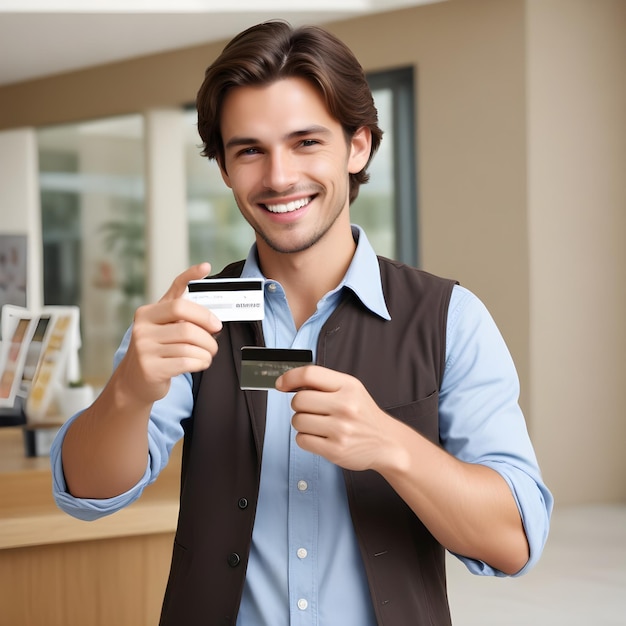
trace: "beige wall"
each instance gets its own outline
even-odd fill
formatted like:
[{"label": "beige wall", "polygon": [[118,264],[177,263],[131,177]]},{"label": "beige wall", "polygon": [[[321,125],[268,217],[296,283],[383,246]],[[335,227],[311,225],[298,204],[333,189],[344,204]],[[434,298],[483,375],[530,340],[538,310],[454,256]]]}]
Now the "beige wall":
[{"label": "beige wall", "polygon": [[528,3],[528,131],[529,193],[528,216],[530,238],[531,412],[536,443],[546,476],[552,478],[561,502],[626,500],[626,413],[622,396],[626,379],[626,82],[626,3],[622,0],[532,0]]},{"label": "beige wall", "polygon": [[[368,71],[414,64],[417,71],[417,128],[419,203],[419,236],[422,267],[458,279],[484,299],[502,331],[517,363],[522,385],[522,402],[547,480],[561,503],[626,499],[626,462],[618,447],[625,438],[623,413],[616,393],[624,376],[624,253],[620,245],[624,235],[624,186],[620,179],[624,166],[624,2],[620,0],[450,0],[442,3],[328,25],[352,47]],[[210,44],[51,78],[0,88],[0,128],[43,125],[178,105],[192,102],[206,66],[222,47]]]},{"label": "beige wall", "polygon": [[[413,64],[417,71],[417,121],[420,264],[427,270],[456,279],[479,295],[494,316],[514,356],[522,382],[522,405],[528,407],[528,247],[526,223],[526,193],[524,73],[524,2],[515,0],[453,0],[448,2],[337,24],[332,29],[348,43],[368,70]],[[372,32],[376,32],[376,46],[372,45]]]},{"label": "beige wall", "polygon": [[31,125],[40,126],[143,111],[193,103],[206,67],[224,46],[215,44],[144,57],[56,76],[0,87],[0,129]]}]

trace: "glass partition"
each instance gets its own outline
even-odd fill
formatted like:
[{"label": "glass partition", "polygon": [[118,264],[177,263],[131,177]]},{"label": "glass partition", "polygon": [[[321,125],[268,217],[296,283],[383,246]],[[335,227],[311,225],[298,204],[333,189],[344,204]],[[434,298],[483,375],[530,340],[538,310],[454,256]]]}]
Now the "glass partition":
[{"label": "glass partition", "polygon": [[186,126],[185,149],[187,185],[187,212],[189,240],[190,265],[209,260],[214,271],[218,271],[230,262],[246,257],[250,246],[254,240],[253,231],[241,215],[237,207],[230,189],[224,184],[217,164],[200,155],[201,141],[197,131],[197,115],[195,110],[187,110],[185,114]]},{"label": "glass partition", "polygon": [[363,227],[370,242],[377,253],[390,258],[395,258],[396,254],[395,239],[395,223],[393,175],[393,144],[394,140],[391,114],[392,94],[389,89],[381,89],[372,92],[378,112],[379,120],[379,126],[384,132],[383,138],[378,151],[371,162],[369,168],[370,179],[367,184],[361,185],[358,196],[351,207],[351,221]]},{"label": "glass partition", "polygon": [[79,305],[81,312],[82,349],[81,358],[83,377],[97,384],[105,381],[110,374],[113,354],[131,320],[135,309],[144,299],[145,271],[144,161],[143,122],[140,114],[46,128],[38,131],[44,274],[44,303],[48,305]]}]

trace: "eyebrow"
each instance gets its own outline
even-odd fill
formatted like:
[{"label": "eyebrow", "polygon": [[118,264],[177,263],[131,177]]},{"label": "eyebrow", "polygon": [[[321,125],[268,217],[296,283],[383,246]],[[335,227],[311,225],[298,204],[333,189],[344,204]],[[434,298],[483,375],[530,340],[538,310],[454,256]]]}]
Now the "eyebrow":
[{"label": "eyebrow", "polygon": [[[332,132],[327,127],[320,125],[315,125],[289,133],[283,137],[284,140],[288,140],[311,135],[328,135]],[[225,149],[241,146],[248,146],[263,143],[253,137],[240,137],[234,136],[225,145]]]}]

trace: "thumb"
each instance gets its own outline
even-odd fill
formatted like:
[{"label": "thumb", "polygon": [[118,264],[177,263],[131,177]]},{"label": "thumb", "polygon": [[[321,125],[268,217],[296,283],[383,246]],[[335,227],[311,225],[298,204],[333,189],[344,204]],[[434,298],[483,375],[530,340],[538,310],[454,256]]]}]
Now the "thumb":
[{"label": "thumb", "polygon": [[177,276],[174,280],[166,293],[162,297],[159,301],[166,301],[175,299],[181,297],[184,293],[187,287],[188,281],[201,279],[205,277],[210,273],[211,267],[210,263],[204,262],[200,264],[192,266]]}]

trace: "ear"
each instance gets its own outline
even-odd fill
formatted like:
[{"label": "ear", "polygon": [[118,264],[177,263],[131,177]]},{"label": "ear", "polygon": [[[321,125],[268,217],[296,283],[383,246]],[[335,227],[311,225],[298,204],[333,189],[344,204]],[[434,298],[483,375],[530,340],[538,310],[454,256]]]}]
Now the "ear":
[{"label": "ear", "polygon": [[365,168],[370,157],[371,147],[371,132],[369,128],[364,126],[358,129],[353,136],[350,143],[350,152],[348,162],[348,171],[352,174],[356,174]]},{"label": "ear", "polygon": [[232,186],[230,182],[230,179],[223,163],[222,159],[218,158],[216,159],[220,172],[220,173],[224,182],[228,188],[232,189]]}]

